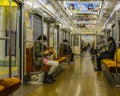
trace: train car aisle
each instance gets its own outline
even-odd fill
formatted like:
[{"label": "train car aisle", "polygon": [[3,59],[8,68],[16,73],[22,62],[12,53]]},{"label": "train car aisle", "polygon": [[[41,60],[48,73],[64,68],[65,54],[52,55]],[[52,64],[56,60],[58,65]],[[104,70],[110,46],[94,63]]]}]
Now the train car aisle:
[{"label": "train car aisle", "polygon": [[94,69],[94,65],[90,59],[90,55],[88,54],[83,55],[85,56],[78,57],[80,56],[75,57],[75,64],[64,64],[63,67],[64,67],[64,71],[56,78],[58,80],[53,84],[45,84],[41,85],[29,95],[26,96],[118,96],[120,95],[120,91],[119,88],[111,87],[105,77],[103,73],[104,72],[95,72]]}]

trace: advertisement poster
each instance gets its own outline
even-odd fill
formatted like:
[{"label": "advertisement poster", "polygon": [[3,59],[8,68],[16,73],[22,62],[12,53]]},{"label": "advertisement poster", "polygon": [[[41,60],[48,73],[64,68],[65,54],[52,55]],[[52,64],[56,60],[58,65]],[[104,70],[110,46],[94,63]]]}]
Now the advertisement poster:
[{"label": "advertisement poster", "polygon": [[72,12],[76,12],[85,13],[94,12],[98,13],[100,9],[100,2],[99,1],[95,2],[78,2],[72,1],[74,2],[70,1],[67,1],[66,3],[67,7],[67,11],[68,10]]},{"label": "advertisement poster", "polygon": [[95,40],[95,36],[93,35],[82,35],[81,38],[83,41],[89,42],[93,42]]},{"label": "advertisement poster", "polygon": [[93,24],[77,24],[77,28],[84,29],[95,29],[95,26],[97,25]]},{"label": "advertisement poster", "polygon": [[95,20],[99,17],[96,15],[86,14],[84,15],[80,15],[73,18],[74,22],[81,22],[82,21],[86,22],[97,21]]}]

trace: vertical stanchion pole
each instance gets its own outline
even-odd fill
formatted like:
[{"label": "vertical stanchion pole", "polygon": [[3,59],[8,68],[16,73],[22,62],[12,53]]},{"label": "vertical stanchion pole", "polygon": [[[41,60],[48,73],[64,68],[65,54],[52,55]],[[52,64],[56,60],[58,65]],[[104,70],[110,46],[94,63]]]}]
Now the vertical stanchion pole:
[{"label": "vertical stanchion pole", "polygon": [[[117,37],[116,43],[117,41],[116,46],[116,72],[119,76],[120,74],[118,71],[118,57],[119,53],[118,52],[119,44],[119,40],[117,36],[117,33],[116,34],[116,39]],[[118,18],[117,14],[118,16],[118,11],[116,11],[115,14],[115,21],[116,33],[117,31],[118,33],[117,27],[118,29]]]},{"label": "vertical stanchion pole", "polygon": [[[43,22],[41,23],[42,25],[41,25],[41,33],[42,33],[42,53],[44,53],[44,49],[43,48],[45,47],[43,45],[44,42],[43,42],[43,34],[44,32],[43,31],[44,30],[44,17],[43,17],[43,14],[42,14],[42,20],[41,21]],[[43,62],[42,62],[42,71],[43,71]],[[42,60],[43,60],[43,56],[44,56],[44,54],[42,54]],[[43,11],[43,10],[42,10]],[[43,12],[42,13],[43,13]]]},{"label": "vertical stanchion pole", "polygon": [[11,70],[12,72],[11,63],[11,46],[12,48],[11,43],[12,38],[11,37],[11,33],[12,21],[12,15],[11,17],[12,13],[12,0],[10,0],[9,3],[9,15],[10,19],[9,17],[10,23],[9,36],[10,37],[9,42],[9,77],[11,78],[12,73]]}]

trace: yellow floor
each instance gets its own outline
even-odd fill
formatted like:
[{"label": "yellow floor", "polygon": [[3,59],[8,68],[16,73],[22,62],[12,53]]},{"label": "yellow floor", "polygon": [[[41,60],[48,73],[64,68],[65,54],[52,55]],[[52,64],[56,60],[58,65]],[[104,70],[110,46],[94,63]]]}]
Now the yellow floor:
[{"label": "yellow floor", "polygon": [[39,87],[33,91],[30,95],[25,95],[28,96],[120,96],[120,92],[119,88],[111,87],[110,86],[103,73],[101,72],[95,72],[94,69],[94,64],[92,64],[91,60],[90,62],[90,58],[89,54],[85,54],[87,55],[81,57],[81,60],[80,57],[75,58],[75,64],[68,65],[64,65],[64,70],[56,79],[58,80],[53,84],[47,84],[39,85]]}]

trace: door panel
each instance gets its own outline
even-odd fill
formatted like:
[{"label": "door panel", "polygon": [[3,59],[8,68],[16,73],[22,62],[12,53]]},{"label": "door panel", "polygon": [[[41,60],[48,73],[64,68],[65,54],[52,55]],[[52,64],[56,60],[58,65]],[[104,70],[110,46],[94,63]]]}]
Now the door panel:
[{"label": "door panel", "polygon": [[[13,76],[17,76],[19,77],[20,56],[19,37],[20,31],[19,33],[20,28],[19,30],[20,24],[19,26],[20,22],[20,18],[19,20],[20,14],[20,10],[19,5],[15,6],[12,6],[11,15],[11,19],[10,17],[10,13],[9,15],[10,11],[9,6],[3,6],[5,7],[1,6],[0,9],[0,22],[1,20],[0,25],[0,54],[1,52],[0,57],[0,78],[8,77],[10,75],[9,72],[10,70],[11,69],[11,74]],[[10,59],[9,49],[10,41],[9,41],[11,37],[11,42],[11,67],[10,69],[9,63],[10,65],[9,57]],[[10,24],[11,26],[11,31],[10,30]],[[10,31],[11,33],[11,36],[10,38]]]}]

